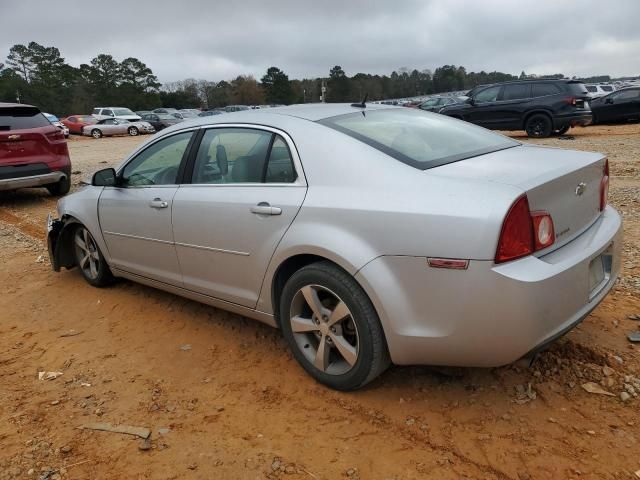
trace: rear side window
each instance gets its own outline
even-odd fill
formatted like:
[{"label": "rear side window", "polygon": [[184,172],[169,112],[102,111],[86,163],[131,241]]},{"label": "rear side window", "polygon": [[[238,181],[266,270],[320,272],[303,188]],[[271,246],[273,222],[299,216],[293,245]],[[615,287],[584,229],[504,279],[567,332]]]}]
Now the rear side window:
[{"label": "rear side window", "polygon": [[601,86],[601,88],[602,90],[607,92],[611,92],[613,91],[613,87],[612,86],[608,86],[604,85],[606,86]]},{"label": "rear side window", "polygon": [[565,84],[565,89],[570,93],[574,95],[584,95],[588,93],[586,86],[582,83],[576,82],[569,82]]},{"label": "rear side window", "polygon": [[266,183],[293,183],[296,179],[296,175],[290,151],[287,144],[281,136],[277,135],[274,140],[267,165],[265,180]]},{"label": "rear side window", "polygon": [[534,83],[532,86],[532,97],[539,97],[558,94],[560,91],[556,85],[552,83]]},{"label": "rear side window", "polygon": [[102,115],[113,116],[113,112],[110,110],[103,110],[102,113]]},{"label": "rear side window", "polygon": [[327,118],[318,122],[356,139],[410,166],[423,170],[484,154],[520,145],[520,143],[485,129],[441,115],[431,115],[421,110],[402,108],[358,112]]},{"label": "rear side window", "polygon": [[531,87],[530,84],[511,84],[509,85],[505,85],[504,87],[502,99],[505,100],[513,100],[529,98],[530,96],[530,91]]},{"label": "rear side window", "polygon": [[51,123],[47,120],[45,116],[36,109],[32,108],[19,108],[12,108],[0,109],[0,131],[5,131],[29,129],[51,126]]},{"label": "rear side window", "polygon": [[597,92],[597,87],[595,86],[586,86],[587,91],[593,93]]}]

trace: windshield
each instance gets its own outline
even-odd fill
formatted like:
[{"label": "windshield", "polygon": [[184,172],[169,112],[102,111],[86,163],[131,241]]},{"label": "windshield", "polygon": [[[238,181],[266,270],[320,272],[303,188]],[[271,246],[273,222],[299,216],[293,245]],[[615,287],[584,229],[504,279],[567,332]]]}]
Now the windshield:
[{"label": "windshield", "polygon": [[520,145],[520,143],[504,136],[479,127],[444,116],[411,109],[386,109],[382,110],[365,111],[327,118],[318,122],[359,140],[410,166],[423,170],[472,157]]},{"label": "windshield", "polygon": [[135,113],[129,109],[125,108],[115,108],[117,109],[113,109],[113,111],[116,116],[129,115],[135,115]]},{"label": "windshield", "polygon": [[175,117],[171,115],[167,114],[165,114],[159,113],[161,114],[156,114],[160,120],[175,120]]}]

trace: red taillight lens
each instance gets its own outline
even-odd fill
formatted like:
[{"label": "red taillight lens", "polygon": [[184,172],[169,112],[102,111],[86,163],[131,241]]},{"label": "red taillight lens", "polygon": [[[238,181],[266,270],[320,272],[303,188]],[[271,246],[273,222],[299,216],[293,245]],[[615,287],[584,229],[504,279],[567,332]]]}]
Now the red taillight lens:
[{"label": "red taillight lens", "polygon": [[600,185],[600,211],[604,210],[607,204],[608,199],[609,181],[609,164],[607,159],[604,166],[603,171],[603,176]]},{"label": "red taillight lens", "polygon": [[534,237],[527,196],[523,194],[511,207],[503,223],[496,253],[495,262],[500,263],[530,255],[534,250]]},{"label": "red taillight lens", "polygon": [[575,106],[577,102],[575,97],[566,97],[563,101],[569,105],[571,105]]},{"label": "red taillight lens", "polygon": [[548,247],[554,243],[555,237],[553,221],[550,215],[545,212],[535,212],[531,214],[531,216],[533,222],[535,246],[535,250],[539,250]]},{"label": "red taillight lens", "polygon": [[546,212],[530,212],[527,195],[523,195],[513,203],[503,223],[495,259],[495,263],[502,263],[524,257],[553,244],[555,240],[554,224],[551,215]]}]

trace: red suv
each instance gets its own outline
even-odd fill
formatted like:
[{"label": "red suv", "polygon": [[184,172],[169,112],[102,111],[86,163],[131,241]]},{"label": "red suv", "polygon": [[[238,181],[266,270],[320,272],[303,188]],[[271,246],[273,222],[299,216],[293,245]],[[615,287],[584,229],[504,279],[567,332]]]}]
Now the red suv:
[{"label": "red suv", "polygon": [[50,123],[36,107],[20,104],[0,103],[0,190],[12,190],[25,187],[46,187],[52,195],[64,195],[70,190],[71,165],[67,145],[62,131]]}]

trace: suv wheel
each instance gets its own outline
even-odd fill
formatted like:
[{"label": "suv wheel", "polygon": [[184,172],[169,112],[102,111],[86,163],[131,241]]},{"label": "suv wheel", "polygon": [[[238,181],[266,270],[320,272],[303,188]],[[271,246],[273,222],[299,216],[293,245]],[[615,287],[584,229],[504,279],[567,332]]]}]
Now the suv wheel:
[{"label": "suv wheel", "polygon": [[75,230],[73,237],[73,246],[76,262],[83,276],[88,283],[97,287],[102,287],[111,284],[114,278],[95,240],[86,227],[80,225]]},{"label": "suv wheel", "polygon": [[550,136],[552,132],[552,122],[549,116],[542,114],[533,114],[527,121],[525,127],[526,132],[529,137],[538,138],[545,138]]},{"label": "suv wheel", "polygon": [[66,195],[70,191],[71,181],[70,176],[66,176],[57,182],[58,183],[47,185],[46,187],[50,194],[54,196],[61,196]]},{"label": "suv wheel", "polygon": [[286,283],[280,299],[280,322],[284,336],[295,358],[307,372],[319,382],[338,390],[352,390],[363,386],[382,373],[390,363],[383,331],[377,314],[369,298],[352,276],[328,262],[319,262],[304,267],[295,273]]}]

